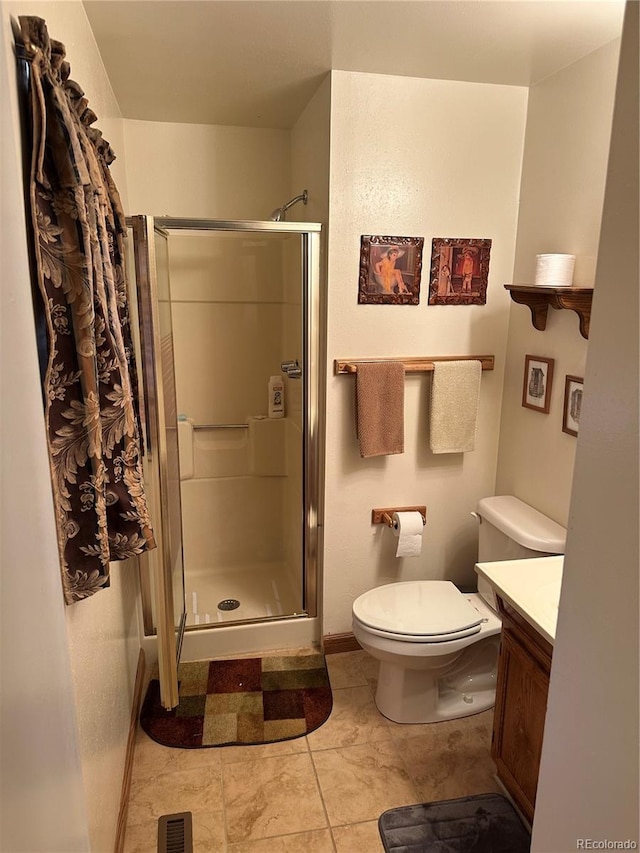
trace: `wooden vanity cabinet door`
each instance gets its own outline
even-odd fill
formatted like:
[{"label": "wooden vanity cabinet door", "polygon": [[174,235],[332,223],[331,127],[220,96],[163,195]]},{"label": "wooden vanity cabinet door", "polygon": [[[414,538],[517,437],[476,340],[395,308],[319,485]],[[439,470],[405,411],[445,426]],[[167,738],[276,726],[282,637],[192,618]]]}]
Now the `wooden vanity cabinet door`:
[{"label": "wooden vanity cabinet door", "polygon": [[498,676],[492,747],[492,755],[496,763],[499,777],[530,823],[533,819],[548,693],[550,664],[536,647],[531,647],[527,638],[516,629],[503,624]]}]

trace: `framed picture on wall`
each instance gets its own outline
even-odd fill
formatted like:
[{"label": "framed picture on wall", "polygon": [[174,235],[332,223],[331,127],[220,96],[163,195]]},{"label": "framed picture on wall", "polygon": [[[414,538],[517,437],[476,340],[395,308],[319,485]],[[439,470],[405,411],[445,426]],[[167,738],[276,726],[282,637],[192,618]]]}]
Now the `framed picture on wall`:
[{"label": "framed picture on wall", "polygon": [[577,437],[578,433],[581,410],[583,387],[583,378],[567,375],[565,381],[565,386],[562,430],[568,434]]},{"label": "framed picture on wall", "polygon": [[554,360],[532,355],[525,355],[525,363],[522,401],[522,406],[526,407],[538,412],[548,414],[550,407],[551,392],[553,376]]},{"label": "framed picture on wall", "polygon": [[491,239],[467,238],[434,238],[432,244],[429,295],[429,305],[486,305],[486,294],[488,279],[490,252],[492,243]]},{"label": "framed picture on wall", "polygon": [[419,304],[424,237],[404,237],[370,236],[361,236],[360,264],[358,304]]}]

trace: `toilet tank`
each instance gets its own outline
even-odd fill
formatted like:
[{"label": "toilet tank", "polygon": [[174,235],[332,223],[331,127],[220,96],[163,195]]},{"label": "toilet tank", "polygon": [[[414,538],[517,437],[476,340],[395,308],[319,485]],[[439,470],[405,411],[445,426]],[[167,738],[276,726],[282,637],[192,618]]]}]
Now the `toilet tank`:
[{"label": "toilet tank", "polygon": [[[495,496],[481,499],[478,504],[477,513],[480,522],[479,529],[478,562],[522,559],[563,554],[566,540],[566,529],[524,502],[513,496]],[[495,595],[487,582],[482,578],[478,578],[478,591],[492,608],[496,609]]]}]

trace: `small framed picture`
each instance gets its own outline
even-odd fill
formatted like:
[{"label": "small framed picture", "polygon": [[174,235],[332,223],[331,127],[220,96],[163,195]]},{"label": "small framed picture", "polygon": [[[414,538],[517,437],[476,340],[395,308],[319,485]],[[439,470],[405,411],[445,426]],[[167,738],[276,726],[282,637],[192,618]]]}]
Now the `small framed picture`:
[{"label": "small framed picture", "polygon": [[578,433],[581,410],[583,387],[583,378],[567,375],[565,381],[565,386],[562,430],[568,434],[577,437]]},{"label": "small framed picture", "polygon": [[429,305],[486,305],[486,293],[488,282],[490,252],[492,243],[491,239],[470,238],[433,238],[432,245],[429,294]]},{"label": "small framed picture", "polygon": [[361,242],[358,304],[419,304],[422,257],[424,238],[417,237],[361,236]]},{"label": "small framed picture", "polygon": [[549,414],[551,393],[553,376],[554,360],[532,355],[525,355],[525,363],[522,402],[523,406],[542,413]]}]

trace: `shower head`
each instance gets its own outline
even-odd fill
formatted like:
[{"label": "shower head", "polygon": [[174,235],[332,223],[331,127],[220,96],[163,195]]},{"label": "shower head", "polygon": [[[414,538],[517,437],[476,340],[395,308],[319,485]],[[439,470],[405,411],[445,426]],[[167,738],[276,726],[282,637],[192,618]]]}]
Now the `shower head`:
[{"label": "shower head", "polygon": [[277,222],[286,220],[286,211],[295,204],[302,201],[305,206],[308,201],[308,193],[306,188],[301,194],[295,197],[281,207],[274,210],[270,216],[270,220]]}]

